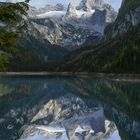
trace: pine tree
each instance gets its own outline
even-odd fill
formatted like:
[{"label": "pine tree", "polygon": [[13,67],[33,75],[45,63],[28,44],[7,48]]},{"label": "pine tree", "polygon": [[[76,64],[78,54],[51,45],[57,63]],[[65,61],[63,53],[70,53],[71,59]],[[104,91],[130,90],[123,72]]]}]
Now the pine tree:
[{"label": "pine tree", "polygon": [[29,2],[27,1],[25,2],[14,3],[10,3],[4,4],[4,5],[0,7],[0,22],[4,24],[6,26],[0,27],[0,71],[4,71],[6,66],[6,65],[10,59],[11,58],[11,54],[17,52],[17,47],[16,49],[15,45],[19,39],[19,36],[23,29],[24,25],[24,19],[23,17],[27,15],[28,6],[26,2]]}]

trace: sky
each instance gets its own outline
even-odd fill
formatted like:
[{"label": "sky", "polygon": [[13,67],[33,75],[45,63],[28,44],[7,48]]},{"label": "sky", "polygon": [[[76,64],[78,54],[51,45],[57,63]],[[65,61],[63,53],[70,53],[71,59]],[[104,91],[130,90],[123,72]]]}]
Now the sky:
[{"label": "sky", "polygon": [[[31,6],[32,5],[40,7],[41,6],[47,4],[53,4],[60,3],[67,4],[71,1],[69,0],[31,0],[30,4],[31,2]],[[107,3],[111,4],[113,8],[114,8],[117,12],[119,8],[120,8],[122,0],[105,0]],[[79,1],[81,0],[77,0]]]},{"label": "sky", "polygon": [[[30,4],[33,6],[37,7],[37,8],[45,6],[47,4],[52,4],[61,3],[66,5],[71,1],[69,0],[31,0]],[[108,3],[111,4],[113,8],[117,11],[118,11],[119,7],[120,8],[122,0],[104,0]],[[5,0],[0,0],[0,2],[7,1]],[[10,1],[17,1],[15,0],[7,0]],[[19,1],[23,1],[25,0],[21,0]],[[79,1],[81,0],[76,0]],[[18,1],[20,0],[16,0]]]}]

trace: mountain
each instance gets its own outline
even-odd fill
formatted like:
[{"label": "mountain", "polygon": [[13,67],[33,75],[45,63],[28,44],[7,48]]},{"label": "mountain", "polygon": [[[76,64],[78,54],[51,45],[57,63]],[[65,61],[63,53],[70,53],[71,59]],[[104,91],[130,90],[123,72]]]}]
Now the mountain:
[{"label": "mountain", "polygon": [[99,44],[93,47],[93,45],[89,45],[86,49],[80,49],[74,52],[67,56],[58,69],[60,71],[70,71],[77,72],[81,71],[92,72],[105,72],[126,73],[140,73],[140,43],[139,45],[140,39],[140,17],[139,19],[140,11],[140,1],[138,0],[134,1],[128,0],[124,1],[123,2],[116,20],[105,28],[104,40]]},{"label": "mountain", "polygon": [[[98,38],[96,39],[102,38],[104,30],[107,24],[115,20],[117,14],[112,7],[105,3],[99,3],[99,1],[93,1],[93,4],[98,5],[98,6],[91,7],[90,11],[84,11],[82,7],[78,9],[79,6],[76,5],[74,1],[70,1],[72,2],[68,5],[68,7],[66,11],[65,8],[61,8],[59,7],[63,7],[62,5],[56,6],[60,8],[47,8],[49,7],[41,8],[41,10],[38,10],[32,7],[30,7],[29,13],[29,17],[28,18],[41,35],[41,38],[50,42],[50,44],[59,46],[66,49],[70,51],[74,50],[80,47],[90,37],[93,36]],[[84,3],[84,4],[85,6],[88,4]]]},{"label": "mountain", "polygon": [[[13,36],[12,40],[12,44],[7,46],[13,46],[13,51],[18,50],[18,53],[5,51],[4,52],[5,57],[3,56],[4,60],[3,59],[1,64],[2,70],[10,70],[14,71],[27,70],[37,70],[46,69],[50,66],[52,62],[55,63],[61,60],[66,55],[71,51],[75,50],[81,47],[86,47],[86,41],[90,44],[89,39],[93,37],[93,41],[91,43],[98,44],[103,37],[104,30],[107,24],[115,20],[117,13],[111,8],[107,8],[107,4],[103,2],[95,1],[92,2],[89,0],[81,6],[87,6],[91,9],[84,11],[82,7],[79,10],[78,7],[82,4],[76,5],[74,0],[70,2],[67,8],[62,4],[51,5],[47,5],[43,8],[37,9],[33,7],[29,6],[28,14],[24,16],[21,14],[21,21],[20,25],[22,26],[19,32],[20,32],[18,39]],[[0,20],[0,28],[2,28],[1,34],[3,34],[3,30],[7,31],[10,30],[14,33],[14,31],[18,31],[18,30],[12,27]],[[12,7],[16,7],[16,4],[12,3],[1,3],[1,7],[6,7],[7,4]],[[14,16],[10,14],[10,20],[7,22],[15,22],[16,18],[16,12]],[[107,15],[113,15],[111,18]],[[94,3],[97,6],[92,6]],[[7,36],[7,34],[3,35]],[[5,16],[2,17],[5,18]],[[6,13],[6,8],[5,11]],[[10,53],[10,58],[9,56]],[[3,50],[2,53],[3,54]]]},{"label": "mountain", "polygon": [[128,31],[131,27],[136,26],[139,24],[140,18],[140,5],[139,7],[140,3],[139,0],[132,1],[128,0],[123,0],[122,3],[122,5],[119,11],[118,16],[116,21],[108,26],[105,31],[105,37],[108,38],[114,37],[117,36],[117,35]]},{"label": "mountain", "polygon": [[[67,50],[56,45],[52,45],[49,41],[42,39],[41,35],[42,35],[35,27],[35,25],[28,19],[26,11],[29,10],[22,7],[24,6],[29,7],[24,3],[15,3],[17,4],[9,3],[0,3],[0,18],[1,16],[0,23],[0,59],[1,57],[0,64],[0,71],[13,71],[28,70],[30,69],[35,70],[33,69],[39,70],[45,67],[46,63],[54,61],[59,60],[65,55],[67,54]],[[57,9],[58,7],[60,6],[56,5]],[[19,11],[19,13],[16,12]],[[32,14],[34,13],[29,13]]]},{"label": "mountain", "polygon": [[[101,72],[128,72],[139,73],[140,65],[139,63],[140,59],[140,49],[139,44],[140,36],[139,32],[140,28],[140,17],[139,19],[140,11],[140,4],[139,0],[132,1],[130,0],[124,0],[117,16],[117,14],[110,5],[106,4],[104,0],[82,0],[77,6],[74,1],[70,3],[66,11],[63,5],[59,4],[53,6],[47,5],[45,8],[37,9],[33,7],[29,7],[28,14],[27,16],[23,16],[24,31],[21,36],[15,48],[12,47],[12,51],[15,50],[11,58],[11,53],[9,58],[9,48],[6,47],[6,51],[2,49],[0,57],[5,59],[1,59],[2,63],[0,63],[3,71],[5,64],[8,66],[8,70],[36,70],[71,71]],[[1,19],[0,25],[2,29],[1,33],[2,37],[4,33],[4,39],[7,34],[3,30],[4,27],[8,31],[9,29],[14,31],[12,27],[6,26],[4,22]],[[9,42],[14,44],[16,36],[15,38],[13,34]],[[17,54],[17,47],[19,51]],[[4,52],[5,57],[2,56]],[[4,60],[4,67],[3,65]]]}]

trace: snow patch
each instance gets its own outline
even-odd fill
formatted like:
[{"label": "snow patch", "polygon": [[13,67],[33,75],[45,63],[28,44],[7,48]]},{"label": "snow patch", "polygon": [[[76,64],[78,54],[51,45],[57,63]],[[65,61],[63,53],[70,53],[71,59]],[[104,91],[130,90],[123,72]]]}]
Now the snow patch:
[{"label": "snow patch", "polygon": [[41,130],[48,131],[46,132],[53,133],[57,133],[61,132],[62,133],[66,132],[65,128],[59,127],[49,127],[41,126],[36,127]]},{"label": "snow patch", "polygon": [[[65,128],[61,127],[52,127],[40,126],[35,127],[41,131],[44,130],[42,131],[46,131],[41,134],[36,135],[27,137],[28,138],[22,139],[20,140],[57,140],[55,139],[60,140],[68,140],[67,134]],[[60,133],[61,135],[60,136],[56,138],[56,133]]]},{"label": "snow patch", "polygon": [[56,17],[60,18],[66,14],[66,11],[49,11],[51,12],[47,12],[42,14],[36,15],[38,18],[42,18],[51,17]]},{"label": "snow patch", "polygon": [[76,13],[78,17],[84,16],[91,15],[96,11],[94,10],[90,10],[92,11],[88,12],[81,10],[76,10]]},{"label": "snow patch", "polygon": [[78,126],[75,131],[75,133],[77,133],[81,134],[87,130],[82,129],[81,126]]}]

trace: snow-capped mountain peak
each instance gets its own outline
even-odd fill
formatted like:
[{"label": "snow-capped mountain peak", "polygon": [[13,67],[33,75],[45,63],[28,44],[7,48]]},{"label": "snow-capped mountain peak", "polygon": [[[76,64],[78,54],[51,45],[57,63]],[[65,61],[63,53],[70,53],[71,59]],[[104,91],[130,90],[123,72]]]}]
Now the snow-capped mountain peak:
[{"label": "snow-capped mountain peak", "polygon": [[[33,26],[39,31],[42,36],[42,39],[48,40],[51,44],[56,45],[58,45],[67,48],[68,50],[72,50],[78,48],[90,37],[101,39],[104,32],[104,30],[107,24],[113,22],[118,14],[112,9],[112,7],[105,3],[104,0],[81,0],[81,2],[77,6],[75,0],[71,0],[66,10],[62,4],[58,4],[54,6],[48,5],[43,8],[40,9],[30,8],[29,15],[29,19],[31,19]],[[98,42],[96,41],[95,45]]]}]

